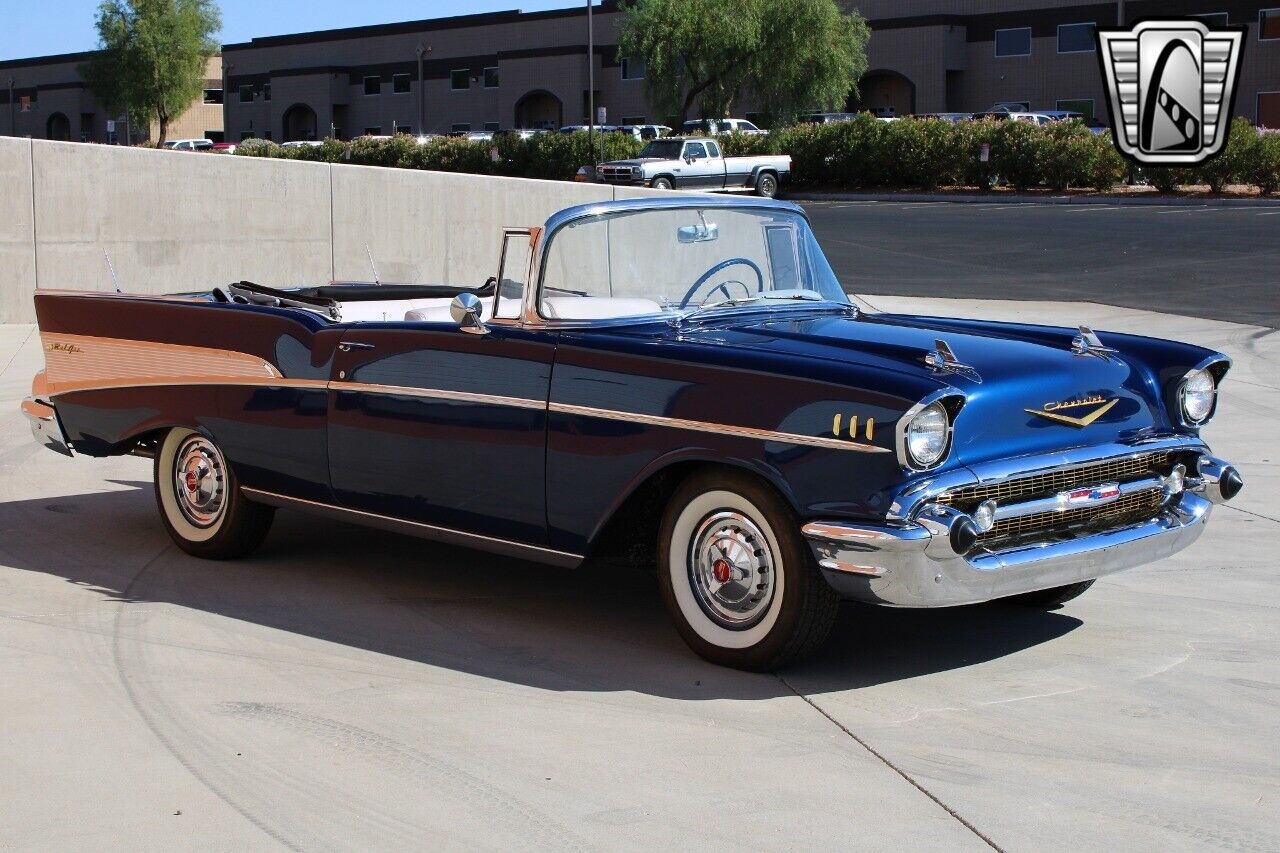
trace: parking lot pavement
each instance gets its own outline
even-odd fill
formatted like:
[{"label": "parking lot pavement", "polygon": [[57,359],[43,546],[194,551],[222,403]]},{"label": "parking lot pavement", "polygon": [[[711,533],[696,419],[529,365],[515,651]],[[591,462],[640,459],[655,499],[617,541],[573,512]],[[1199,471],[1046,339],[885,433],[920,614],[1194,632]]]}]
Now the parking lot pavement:
[{"label": "parking lot pavement", "polygon": [[1272,425],[1280,412],[1280,332],[1085,304],[929,302],[871,293],[882,309],[1005,317],[1066,318],[1108,329],[1156,332],[1223,349],[1237,359],[1208,439],[1243,470],[1247,488],[1190,550],[1162,563],[1102,580],[1088,594],[1056,612],[1036,613],[989,605],[923,613],[844,606],[833,642],[812,662],[777,675],[749,675],[705,665],[681,645],[646,575],[611,568],[572,573],[282,513],[264,550],[236,564],[197,562],[171,547],[153,508],[148,461],[64,459],[34,446],[15,408],[42,356],[29,327],[0,327],[0,713],[5,729],[0,787],[0,847],[59,849],[296,849],[445,847],[984,849],[1279,849],[1280,596],[1274,555],[1280,550],[1280,475]]},{"label": "parking lot pavement", "polygon": [[1099,302],[1280,329],[1280,209],[1273,207],[1156,206],[854,202],[804,202],[824,249],[841,281],[852,290],[909,296]]}]

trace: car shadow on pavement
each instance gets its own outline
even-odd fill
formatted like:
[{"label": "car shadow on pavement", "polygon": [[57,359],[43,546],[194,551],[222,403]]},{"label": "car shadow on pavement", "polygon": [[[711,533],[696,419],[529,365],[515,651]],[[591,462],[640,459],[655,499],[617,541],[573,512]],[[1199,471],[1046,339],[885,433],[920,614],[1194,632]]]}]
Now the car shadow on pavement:
[{"label": "car shadow on pavement", "polygon": [[[228,619],[249,622],[297,635],[296,646],[306,655],[307,638],[507,682],[558,691],[628,691],[687,700],[775,698],[792,692],[781,678],[726,670],[703,662],[683,645],[663,608],[653,578],[637,569],[596,566],[573,572],[281,511],[264,547],[252,557],[231,563],[193,559],[172,545],[157,516],[150,482],[113,481],[119,491],[0,503],[0,565],[56,576],[120,602],[160,602]],[[914,612],[846,603],[829,644],[796,671],[834,691],[870,686],[968,666],[1015,653],[1064,635],[1082,623],[1064,614],[997,605]]]}]

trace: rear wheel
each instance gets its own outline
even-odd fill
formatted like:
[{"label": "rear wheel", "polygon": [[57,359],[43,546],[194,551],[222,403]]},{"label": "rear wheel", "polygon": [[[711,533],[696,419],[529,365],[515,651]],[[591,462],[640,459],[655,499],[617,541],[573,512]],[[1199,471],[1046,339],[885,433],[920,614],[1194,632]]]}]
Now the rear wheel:
[{"label": "rear wheel", "polygon": [[186,429],[173,429],[165,436],[154,459],[155,488],[157,501],[164,524],[174,542],[187,553],[207,559],[232,559],[246,555],[256,549],[265,538],[274,517],[274,509],[248,500],[241,493],[234,474],[216,444],[205,435]]},{"label": "rear wheel", "polygon": [[1067,602],[1080,596],[1094,584],[1095,580],[1087,580],[1079,583],[1027,593],[1010,597],[1009,601],[1025,606],[1041,608],[1053,607]]},{"label": "rear wheel", "polygon": [[730,470],[709,470],[692,476],[678,487],[664,514],[659,534],[659,585],[682,639],[699,655],[716,664],[753,671],[769,671],[803,658],[818,648],[830,633],[839,600],[820,573],[799,532],[799,524],[792,511],[771,488],[748,475]]},{"label": "rear wheel", "polygon": [[755,190],[757,195],[764,198],[775,198],[778,192],[778,179],[774,174],[766,172],[762,174],[758,177]]},{"label": "rear wheel", "polygon": [[668,177],[658,177],[653,180],[651,184],[651,188],[658,190],[672,190],[674,187],[672,179]]}]

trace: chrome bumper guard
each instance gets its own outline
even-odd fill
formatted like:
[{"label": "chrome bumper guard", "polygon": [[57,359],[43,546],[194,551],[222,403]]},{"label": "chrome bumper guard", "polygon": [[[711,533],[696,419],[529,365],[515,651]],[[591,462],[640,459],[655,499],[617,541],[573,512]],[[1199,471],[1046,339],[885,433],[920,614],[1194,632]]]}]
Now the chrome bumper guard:
[{"label": "chrome bumper guard", "polygon": [[21,404],[21,408],[28,421],[31,431],[36,442],[68,457],[73,455],[70,443],[65,435],[53,406],[46,402],[27,396]]},{"label": "chrome bumper guard", "polygon": [[[1156,516],[1148,521],[1056,540],[992,550],[976,547],[972,517],[940,504],[923,504],[909,521],[896,524],[867,524],[839,521],[814,521],[801,529],[830,585],[845,598],[892,606],[922,608],[970,604],[1082,582],[1169,557],[1192,544],[1200,535],[1214,505],[1232,499],[1244,485],[1238,471],[1226,462],[1206,455],[1199,458],[1195,473],[1186,475],[1184,489],[1168,495]],[[1032,506],[1003,508],[1006,514],[1044,511],[1044,500]],[[1126,488],[1150,487],[1154,481],[1143,481]]]}]

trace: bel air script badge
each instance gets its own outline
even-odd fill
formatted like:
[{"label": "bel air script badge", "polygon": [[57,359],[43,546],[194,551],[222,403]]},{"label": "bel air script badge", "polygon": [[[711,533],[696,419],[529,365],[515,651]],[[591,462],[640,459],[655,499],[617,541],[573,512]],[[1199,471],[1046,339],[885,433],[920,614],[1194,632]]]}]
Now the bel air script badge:
[{"label": "bel air script badge", "polygon": [[[1108,412],[1119,402],[1119,398],[1107,399],[1101,396],[1092,396],[1084,398],[1060,402],[1046,403],[1042,409],[1025,409],[1026,412],[1060,423],[1081,428],[1091,425]],[[1094,407],[1092,411],[1080,417],[1063,414],[1063,410],[1088,408]]]}]

